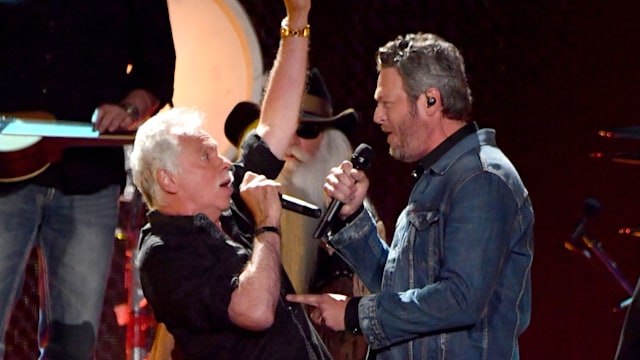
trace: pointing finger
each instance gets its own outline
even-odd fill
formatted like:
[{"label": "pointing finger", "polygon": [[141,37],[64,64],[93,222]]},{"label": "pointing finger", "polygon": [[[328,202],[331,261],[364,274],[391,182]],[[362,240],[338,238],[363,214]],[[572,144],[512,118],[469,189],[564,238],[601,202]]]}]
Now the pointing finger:
[{"label": "pointing finger", "polygon": [[322,295],[306,294],[290,294],[286,296],[286,300],[293,302],[300,303],[317,307],[320,302]]}]

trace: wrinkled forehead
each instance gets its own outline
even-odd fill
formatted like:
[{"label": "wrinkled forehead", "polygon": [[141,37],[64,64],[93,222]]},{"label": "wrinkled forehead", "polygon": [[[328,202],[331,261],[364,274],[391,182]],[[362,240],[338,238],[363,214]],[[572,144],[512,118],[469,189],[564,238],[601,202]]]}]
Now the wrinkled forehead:
[{"label": "wrinkled forehead", "polygon": [[210,134],[203,130],[199,129],[192,132],[180,134],[178,138],[182,146],[204,147],[217,149],[217,143]]},{"label": "wrinkled forehead", "polygon": [[377,84],[374,94],[374,98],[378,100],[393,96],[400,92],[404,92],[404,86],[402,78],[397,68],[391,67],[393,68],[385,68],[380,71],[378,75]]}]

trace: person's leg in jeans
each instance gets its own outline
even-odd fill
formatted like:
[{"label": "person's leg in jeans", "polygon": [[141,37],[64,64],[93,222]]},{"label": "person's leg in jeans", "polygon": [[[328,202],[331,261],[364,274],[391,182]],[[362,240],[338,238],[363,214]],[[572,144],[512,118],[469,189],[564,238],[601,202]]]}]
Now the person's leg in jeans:
[{"label": "person's leg in jeans", "polygon": [[17,187],[9,191],[0,192],[0,359],[4,358],[5,347],[4,336],[14,307],[17,295],[22,288],[24,279],[24,271],[37,235],[38,228],[42,214],[41,206],[47,194],[46,189],[33,185]]},{"label": "person's leg in jeans", "polygon": [[119,186],[112,186],[95,194],[87,195],[66,195],[56,192],[47,205],[39,240],[42,268],[41,281],[40,339],[41,359],[83,359],[91,359],[97,338],[106,284],[110,267],[114,244],[114,232],[117,225]]}]

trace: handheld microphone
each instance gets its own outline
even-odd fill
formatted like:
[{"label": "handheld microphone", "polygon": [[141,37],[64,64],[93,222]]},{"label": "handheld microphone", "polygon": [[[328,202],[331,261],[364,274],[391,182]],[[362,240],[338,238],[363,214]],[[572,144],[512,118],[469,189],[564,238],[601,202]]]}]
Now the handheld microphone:
[{"label": "handheld microphone", "polygon": [[583,208],[583,215],[576,226],[574,230],[570,239],[570,242],[574,243],[583,236],[586,230],[586,225],[589,219],[599,213],[601,208],[599,203],[596,199],[590,198],[584,199]]},{"label": "handheld microphone", "polygon": [[291,211],[307,216],[315,218],[319,218],[321,214],[321,209],[317,206],[297,198],[287,195],[283,194],[280,196],[281,200],[282,208]]},{"label": "handheld microphone", "polygon": [[[336,199],[332,199],[332,200],[326,211],[320,221],[314,233],[314,238],[319,239],[326,237],[330,226],[344,204]],[[355,150],[351,158],[351,162],[356,170],[367,170],[370,166],[373,155],[373,150],[369,145],[362,143]]]},{"label": "handheld microphone", "polygon": [[565,248],[571,251],[580,253],[587,258],[591,258],[591,253],[581,245],[577,243],[586,234],[586,227],[588,220],[599,213],[601,208],[599,203],[596,199],[590,198],[584,199],[583,208],[583,215],[578,222],[569,240],[565,242]]}]

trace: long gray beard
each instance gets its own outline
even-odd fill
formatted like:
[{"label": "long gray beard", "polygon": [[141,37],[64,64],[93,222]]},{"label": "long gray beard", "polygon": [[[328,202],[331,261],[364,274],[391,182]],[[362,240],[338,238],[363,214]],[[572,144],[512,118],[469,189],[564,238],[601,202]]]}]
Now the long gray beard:
[{"label": "long gray beard", "polygon": [[[325,179],[331,168],[339,165],[342,161],[350,158],[352,150],[350,143],[343,133],[334,129],[326,129],[320,147],[315,157],[303,163],[295,163],[287,162],[284,168],[276,180],[282,184],[285,193],[319,206],[324,211],[326,207],[326,200],[322,190]],[[317,253],[320,246],[320,241],[312,237],[319,220],[298,214],[284,209],[281,218],[282,237],[281,248],[281,256],[283,265],[297,293],[307,293],[315,277],[317,262]]]}]

